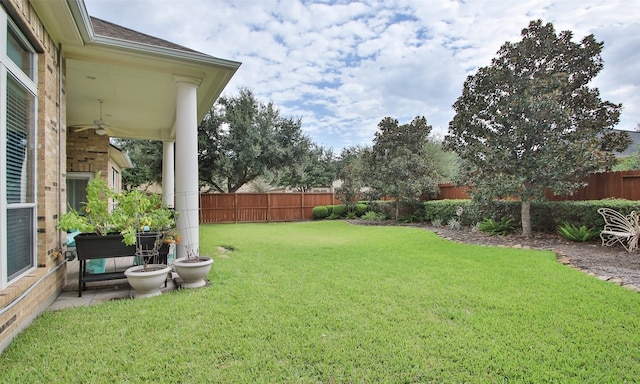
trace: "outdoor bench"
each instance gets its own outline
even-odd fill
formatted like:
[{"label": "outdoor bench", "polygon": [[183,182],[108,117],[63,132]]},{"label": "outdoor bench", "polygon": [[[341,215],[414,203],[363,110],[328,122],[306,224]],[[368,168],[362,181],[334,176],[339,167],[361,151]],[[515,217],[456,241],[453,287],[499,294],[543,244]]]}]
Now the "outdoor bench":
[{"label": "outdoor bench", "polygon": [[638,246],[640,235],[640,224],[639,217],[634,210],[627,216],[609,208],[601,208],[597,211],[604,218],[605,224],[604,228],[600,234],[603,246],[610,246],[619,243],[630,253],[634,251]]}]

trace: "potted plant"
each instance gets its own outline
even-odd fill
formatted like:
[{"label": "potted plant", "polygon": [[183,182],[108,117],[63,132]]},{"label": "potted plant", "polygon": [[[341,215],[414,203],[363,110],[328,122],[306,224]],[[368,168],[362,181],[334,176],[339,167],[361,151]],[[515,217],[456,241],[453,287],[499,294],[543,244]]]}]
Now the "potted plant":
[{"label": "potted plant", "polygon": [[[137,190],[115,193],[108,188],[106,181],[99,174],[87,185],[87,201],[84,208],[84,214],[72,209],[67,213],[61,216],[59,228],[63,230],[76,229],[84,233],[76,236],[76,246],[79,259],[83,264],[85,260],[101,257],[136,256],[137,265],[128,269],[121,278],[126,276],[136,293],[136,297],[145,297],[160,294],[159,288],[166,279],[171,268],[160,262],[160,255],[166,255],[169,246],[162,241],[165,233],[170,233],[170,237],[176,238],[180,236],[176,229],[174,211],[166,206],[158,194],[145,194]],[[154,290],[147,288],[138,288],[138,280],[146,277],[160,282]],[[83,284],[84,267],[80,274],[80,285]],[[113,274],[105,274],[104,279],[113,278]],[[109,201],[113,202],[113,209],[109,211]],[[89,238],[96,246],[89,247]]]},{"label": "potted plant", "polygon": [[124,273],[130,285],[134,290],[134,297],[138,298],[153,297],[161,294],[161,286],[166,282],[168,275],[171,271],[171,267],[158,261],[159,255],[159,250],[162,238],[162,232],[142,231],[138,231],[135,236],[136,238],[136,252],[135,257],[141,264],[130,267]]},{"label": "potted plant", "polygon": [[159,260],[160,248],[164,243],[165,233],[170,233],[172,237],[179,236],[176,227],[174,211],[167,207],[158,194],[145,194],[137,190],[119,193],[116,197],[117,204],[112,213],[114,220],[117,224],[123,237],[123,242],[128,245],[135,245],[135,259],[139,265],[131,267],[125,271],[125,275],[135,292],[134,297],[149,297],[159,295],[161,286],[166,280],[171,268]]},{"label": "potted plant", "polygon": [[83,213],[71,208],[68,212],[61,215],[58,227],[63,230],[77,230],[83,233],[94,233],[100,235],[105,235],[118,231],[118,229],[109,210],[109,201],[114,199],[115,193],[109,189],[105,179],[98,174],[94,178],[90,180],[86,188],[87,200],[84,204]]},{"label": "potted plant", "polygon": [[148,194],[135,190],[131,191],[125,191],[115,195],[115,206],[111,215],[115,224],[123,236],[123,242],[128,245],[135,245],[139,240],[137,234],[141,232],[156,232],[162,234],[169,231],[175,236],[180,236],[176,230],[175,217],[175,212],[171,209],[167,207],[158,194]]},{"label": "potted plant", "polygon": [[129,255],[133,254],[133,248],[123,243],[123,238],[117,225],[109,209],[109,204],[114,201],[115,193],[108,188],[106,180],[98,173],[88,184],[86,190],[87,198],[81,211],[70,208],[67,213],[60,216],[58,228],[68,232],[72,232],[73,240],[68,243],[75,245],[77,254],[81,264],[79,276],[80,294],[84,284],[85,272],[89,271],[91,275],[104,273],[105,259],[115,255]]},{"label": "potted plant", "polygon": [[179,258],[174,261],[173,266],[176,272],[180,277],[182,281],[180,286],[183,288],[196,288],[204,286],[206,283],[204,279],[208,274],[212,266],[213,260],[212,258],[199,255],[198,248],[194,248],[190,243],[185,246],[187,254],[186,257]]}]

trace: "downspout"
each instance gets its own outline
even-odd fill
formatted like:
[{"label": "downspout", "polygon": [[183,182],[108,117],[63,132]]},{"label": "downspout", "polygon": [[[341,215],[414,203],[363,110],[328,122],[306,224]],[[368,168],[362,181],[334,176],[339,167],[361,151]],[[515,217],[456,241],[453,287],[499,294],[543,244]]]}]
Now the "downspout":
[{"label": "downspout", "polygon": [[[57,100],[58,108],[58,187],[57,216],[58,224],[62,213],[62,172],[62,131],[63,127],[62,122],[62,88],[63,84],[62,77],[63,73],[62,66],[62,56],[61,52],[63,44],[59,43],[57,52],[58,72],[58,96]],[[62,237],[62,231],[58,231],[58,251],[62,253],[62,246],[63,242]]]}]

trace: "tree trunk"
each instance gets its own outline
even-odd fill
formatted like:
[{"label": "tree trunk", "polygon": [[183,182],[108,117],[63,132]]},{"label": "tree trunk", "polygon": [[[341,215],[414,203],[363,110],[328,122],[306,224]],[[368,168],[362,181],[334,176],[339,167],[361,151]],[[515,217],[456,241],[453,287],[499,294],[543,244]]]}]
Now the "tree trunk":
[{"label": "tree trunk", "polygon": [[530,209],[531,203],[529,200],[525,201],[523,199],[521,206],[521,214],[522,236],[525,237],[532,237],[532,232],[531,222]]}]

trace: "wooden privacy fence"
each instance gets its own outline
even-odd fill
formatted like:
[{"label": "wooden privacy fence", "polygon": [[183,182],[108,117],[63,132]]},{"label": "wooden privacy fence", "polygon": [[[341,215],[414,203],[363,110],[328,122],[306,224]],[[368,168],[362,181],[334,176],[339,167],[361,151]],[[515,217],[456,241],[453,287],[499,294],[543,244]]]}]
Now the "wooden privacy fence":
[{"label": "wooden privacy fence", "polygon": [[446,183],[444,184],[439,184],[440,192],[439,196],[437,198],[438,200],[451,199],[470,199],[469,191],[469,187],[465,186],[457,186],[451,183]]},{"label": "wooden privacy fence", "polygon": [[571,200],[575,201],[590,200],[596,200],[608,198],[617,198],[631,200],[640,200],[640,170],[630,171],[608,172],[590,174],[586,180],[587,186],[579,189],[572,196],[554,196],[549,190],[545,195],[548,200],[553,201],[564,201]]},{"label": "wooden privacy fence", "polygon": [[[598,200],[608,198],[617,198],[631,200],[640,200],[640,170],[628,171],[593,173],[588,176],[586,180],[587,186],[579,189],[572,195],[568,196],[556,196],[549,190],[545,193],[545,197],[551,201],[571,201]],[[469,199],[469,187],[463,186],[459,187],[452,184],[440,184],[440,194],[438,199]]]},{"label": "wooden privacy fence", "polygon": [[[237,193],[235,194],[200,194],[200,223],[229,223],[254,222],[299,221],[312,219],[312,210],[316,206],[341,204],[331,193]],[[572,196],[555,196],[548,190],[546,194],[547,199],[551,201],[580,200],[596,200],[608,198],[620,198],[630,200],[640,200],[640,171],[625,171],[623,172],[607,172],[590,174],[586,180],[589,185],[580,189]],[[440,194],[438,199],[469,199],[469,187],[458,187],[453,184],[440,184]]]},{"label": "wooden privacy fence", "polygon": [[298,221],[312,219],[312,211],[315,206],[340,204],[340,202],[335,199],[333,193],[237,193],[233,194],[200,194],[200,223],[229,223],[252,222]]}]

